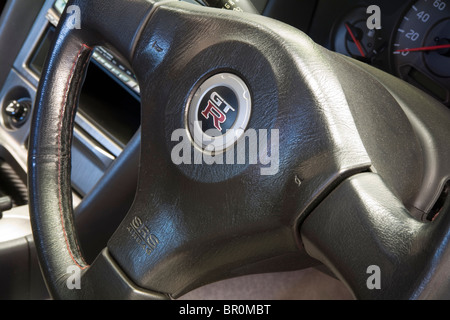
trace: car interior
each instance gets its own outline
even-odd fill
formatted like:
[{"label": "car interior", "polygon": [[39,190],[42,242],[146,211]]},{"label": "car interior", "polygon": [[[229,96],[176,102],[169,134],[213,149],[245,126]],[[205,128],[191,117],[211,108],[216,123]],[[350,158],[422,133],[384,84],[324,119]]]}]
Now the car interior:
[{"label": "car interior", "polygon": [[[450,299],[450,197],[450,0],[184,0],[0,0],[0,300],[84,299],[273,300]],[[241,159],[230,150],[242,143],[250,149]],[[251,148],[252,132],[259,136],[256,149]],[[232,130],[237,129],[236,137],[227,140]],[[228,162],[218,163],[223,154]]]}]

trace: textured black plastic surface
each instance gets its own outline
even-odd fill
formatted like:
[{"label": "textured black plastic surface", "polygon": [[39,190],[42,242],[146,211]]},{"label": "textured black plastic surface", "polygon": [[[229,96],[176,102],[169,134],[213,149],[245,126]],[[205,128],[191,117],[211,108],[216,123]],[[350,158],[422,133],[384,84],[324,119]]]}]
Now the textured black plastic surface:
[{"label": "textured black plastic surface", "polygon": [[[420,144],[416,148],[421,151],[421,156],[413,151],[417,162],[422,164],[422,169],[412,161],[403,163],[398,157],[397,161],[399,166],[409,167],[408,178],[404,175],[398,177],[397,184],[406,181],[410,186],[413,181],[416,185],[408,201],[404,196],[400,198],[411,212],[420,219],[424,219],[424,215],[428,214],[440,196],[446,183],[450,180],[450,157],[448,125],[450,120],[450,110],[433,98],[417,90],[413,87],[396,78],[387,76],[382,72],[364,64],[354,61],[352,62],[368,72],[384,86],[395,99],[407,117],[416,137],[416,141]],[[422,179],[412,178],[422,171]],[[400,168],[400,172],[405,170]]]},{"label": "textured black plastic surface", "polygon": [[[250,16],[241,16],[177,4],[161,6],[154,13],[137,46],[133,66],[140,84],[150,84],[142,89],[141,99],[143,105],[141,163],[138,191],[133,207],[109,243],[111,254],[138,285],[157,291],[167,292],[176,296],[203,283],[218,280],[236,273],[237,269],[279,256],[291,255],[298,250],[296,233],[299,216],[321,197],[322,193],[351,172],[366,170],[370,164],[358,135],[339,85],[327,64],[323,63],[320,51],[303,34],[292,34],[292,38],[272,33],[268,27],[274,22],[264,20],[267,29],[253,29]],[[192,89],[204,79],[220,70],[228,70],[240,75],[247,83],[252,93],[254,103],[249,127],[257,129],[277,129],[280,133],[280,170],[272,176],[261,176],[260,171],[262,165],[216,165],[173,165],[170,150],[178,143],[170,140],[173,131],[184,127],[185,107]],[[159,240],[157,249],[149,255],[137,245],[128,228],[137,217]],[[150,50],[147,44],[158,40],[164,51]],[[295,183],[295,172],[304,180],[300,189]],[[212,30],[221,30],[214,38],[210,36]],[[301,62],[294,61],[294,56],[301,57]],[[343,144],[333,144],[338,138]],[[285,33],[292,31],[286,27]]]},{"label": "textured black plastic surface", "polygon": [[[354,176],[346,181],[330,194],[306,220],[301,229],[302,237],[306,250],[314,257],[325,263],[352,291],[357,299],[417,299],[426,294],[428,298],[448,298],[449,279],[447,270],[438,268],[440,264],[448,264],[449,217],[449,203],[433,223],[422,223],[413,218],[403,205],[391,192],[377,174],[368,173]],[[380,271],[380,287],[375,289],[367,285],[372,272],[368,271],[370,266],[377,266]],[[434,288],[429,290],[429,280],[439,278],[442,283],[434,283]]]}]

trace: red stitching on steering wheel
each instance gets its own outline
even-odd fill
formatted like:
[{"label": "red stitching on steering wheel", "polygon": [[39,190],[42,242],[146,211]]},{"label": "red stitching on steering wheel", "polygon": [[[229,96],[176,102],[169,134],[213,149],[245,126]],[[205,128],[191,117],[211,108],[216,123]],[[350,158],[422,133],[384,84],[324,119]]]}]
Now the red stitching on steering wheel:
[{"label": "red stitching on steering wheel", "polygon": [[[82,44],[73,63],[67,82],[65,88],[63,100],[61,106],[58,127],[58,187],[58,195],[61,224],[68,252],[73,262],[82,270],[84,270],[90,266],[85,262],[83,257],[81,255],[81,259],[83,264],[82,266],[75,258],[70,248],[67,234],[64,222],[62,204],[61,176],[61,165],[62,129],[62,124],[64,113],[65,106],[67,101],[70,84],[74,74],[75,68],[82,53],[84,48],[91,50],[93,49],[85,44]],[[75,242],[78,250],[81,251],[76,238],[75,237]],[[83,65],[83,69],[84,68],[87,62]]]}]

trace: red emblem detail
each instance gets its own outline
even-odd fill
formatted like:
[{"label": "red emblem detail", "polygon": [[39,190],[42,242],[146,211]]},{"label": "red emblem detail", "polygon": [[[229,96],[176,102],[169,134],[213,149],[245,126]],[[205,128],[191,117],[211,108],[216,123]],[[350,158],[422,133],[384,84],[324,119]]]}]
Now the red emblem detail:
[{"label": "red emblem detail", "polygon": [[225,114],[210,101],[208,101],[208,105],[205,110],[204,109],[201,113],[205,119],[209,119],[210,114],[213,118],[213,122],[214,126],[217,130],[222,131],[222,129],[221,124],[225,123],[227,118]]}]

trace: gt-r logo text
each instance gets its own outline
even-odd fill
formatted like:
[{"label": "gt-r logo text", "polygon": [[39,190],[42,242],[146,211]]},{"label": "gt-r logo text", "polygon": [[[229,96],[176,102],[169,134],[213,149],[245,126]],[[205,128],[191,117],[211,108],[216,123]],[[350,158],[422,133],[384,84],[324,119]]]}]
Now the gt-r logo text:
[{"label": "gt-r logo text", "polygon": [[222,132],[222,128],[221,125],[227,121],[227,115],[230,111],[235,112],[237,111],[216,92],[213,92],[211,95],[207,106],[201,113],[204,118],[208,120],[211,116],[213,119],[213,124],[216,129]]}]

